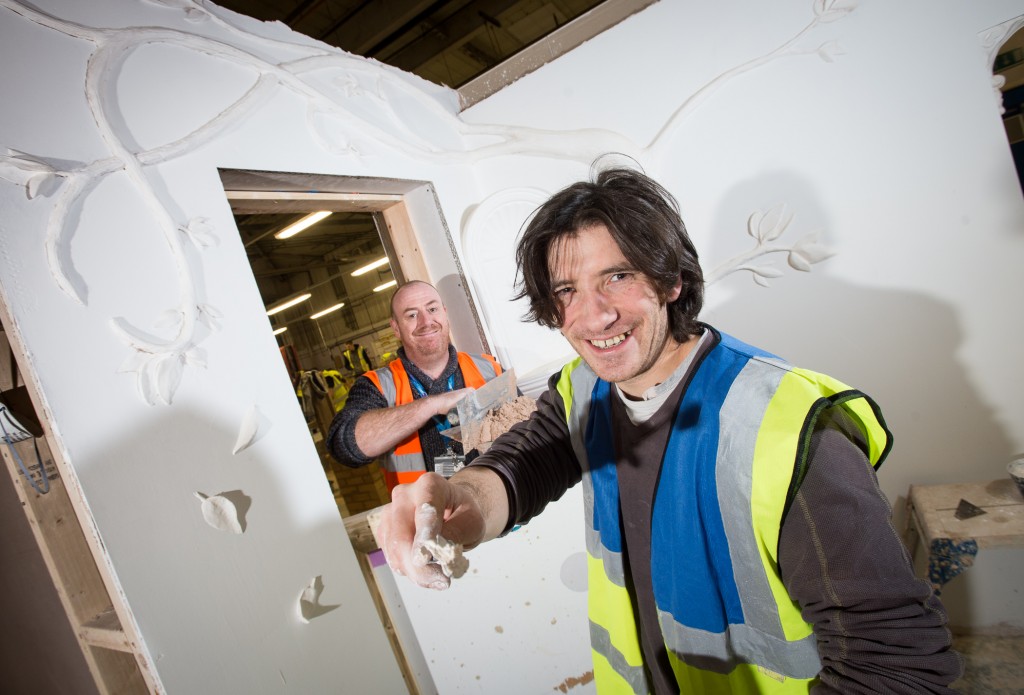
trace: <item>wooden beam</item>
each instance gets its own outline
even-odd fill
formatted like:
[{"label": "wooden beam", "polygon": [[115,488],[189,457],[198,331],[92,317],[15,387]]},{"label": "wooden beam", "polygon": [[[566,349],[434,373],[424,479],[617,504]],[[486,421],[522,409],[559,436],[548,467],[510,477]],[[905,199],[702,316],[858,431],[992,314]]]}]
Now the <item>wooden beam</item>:
[{"label": "wooden beam", "polygon": [[460,105],[463,110],[471,106],[566,53],[637,12],[659,0],[607,0],[601,4],[558,29],[458,88]]}]

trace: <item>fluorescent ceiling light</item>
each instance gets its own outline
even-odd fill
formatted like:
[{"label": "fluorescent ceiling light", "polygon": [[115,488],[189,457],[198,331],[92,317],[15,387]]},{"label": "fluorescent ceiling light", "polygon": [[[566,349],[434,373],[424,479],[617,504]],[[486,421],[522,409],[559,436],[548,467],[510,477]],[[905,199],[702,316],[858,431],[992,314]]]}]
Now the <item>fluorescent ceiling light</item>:
[{"label": "fluorescent ceiling light", "polygon": [[378,286],[373,289],[374,292],[379,292],[387,289],[396,285],[397,285],[397,280],[392,280]]},{"label": "fluorescent ceiling light", "polygon": [[267,315],[269,316],[273,315],[302,302],[310,298],[312,293],[305,293],[279,304],[272,308],[267,310]]},{"label": "fluorescent ceiling light", "polygon": [[338,310],[344,306],[344,302],[341,302],[321,311],[311,315],[309,318],[312,319],[317,319],[323,316]]},{"label": "fluorescent ceiling light", "polygon": [[385,256],[350,273],[352,277],[357,277],[388,263],[389,259]]},{"label": "fluorescent ceiling light", "polygon": [[286,326],[275,329],[273,332],[273,335],[278,335],[288,330],[288,326]]},{"label": "fluorescent ceiling light", "polygon": [[276,239],[286,239],[301,232],[332,214],[332,211],[318,211],[305,216],[297,221],[289,225],[274,235]]}]

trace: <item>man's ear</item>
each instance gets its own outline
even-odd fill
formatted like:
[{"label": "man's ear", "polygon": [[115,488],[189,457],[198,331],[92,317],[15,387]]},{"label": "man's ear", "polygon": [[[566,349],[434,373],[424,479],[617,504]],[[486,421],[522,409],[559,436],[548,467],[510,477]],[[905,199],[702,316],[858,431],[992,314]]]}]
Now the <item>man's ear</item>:
[{"label": "man's ear", "polygon": [[399,332],[398,325],[394,318],[389,319],[390,326],[393,331],[395,336],[401,341],[401,336]]},{"label": "man's ear", "polygon": [[666,298],[666,304],[669,304],[673,302],[678,299],[681,294],[682,284],[682,276],[680,275],[672,289],[669,292]]}]

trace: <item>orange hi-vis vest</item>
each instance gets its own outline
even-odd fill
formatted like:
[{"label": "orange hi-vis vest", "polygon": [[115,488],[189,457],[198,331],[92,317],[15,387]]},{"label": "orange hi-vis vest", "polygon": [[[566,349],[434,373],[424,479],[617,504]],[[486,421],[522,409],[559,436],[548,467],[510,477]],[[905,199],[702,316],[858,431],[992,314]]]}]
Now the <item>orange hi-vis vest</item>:
[{"label": "orange hi-vis vest", "polygon": [[[399,484],[411,483],[426,472],[426,464],[418,432],[414,432],[383,459],[385,478],[389,491]],[[413,393],[408,374],[401,360],[396,359],[387,366],[368,372],[364,375],[371,380],[388,402],[388,407],[400,406],[413,402]],[[474,355],[458,352],[457,357],[466,387],[478,388],[502,373],[502,368],[492,355]]]}]

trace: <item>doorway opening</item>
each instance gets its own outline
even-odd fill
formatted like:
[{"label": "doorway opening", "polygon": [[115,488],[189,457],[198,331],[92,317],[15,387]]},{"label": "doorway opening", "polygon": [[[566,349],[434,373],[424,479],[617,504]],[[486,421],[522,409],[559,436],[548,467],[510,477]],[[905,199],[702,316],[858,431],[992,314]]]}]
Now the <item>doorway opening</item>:
[{"label": "doorway opening", "polygon": [[[399,284],[415,278],[430,281],[415,228],[432,225],[446,232],[436,205],[423,205],[423,199],[436,202],[429,182],[221,169],[220,176],[282,356],[342,517],[361,514],[390,501],[380,466],[375,463],[356,469],[339,464],[327,453],[325,439],[333,416],[342,406],[354,379],[366,369],[382,366],[397,356],[398,344],[389,322],[391,298]],[[469,301],[468,296],[449,299],[450,311]]]},{"label": "doorway opening", "polygon": [[1020,17],[998,28],[1005,32],[1005,39],[999,44],[993,62],[994,83],[1001,93],[1001,107],[1003,121],[1012,154],[1019,183],[1024,192],[1024,27],[1024,17]]}]

